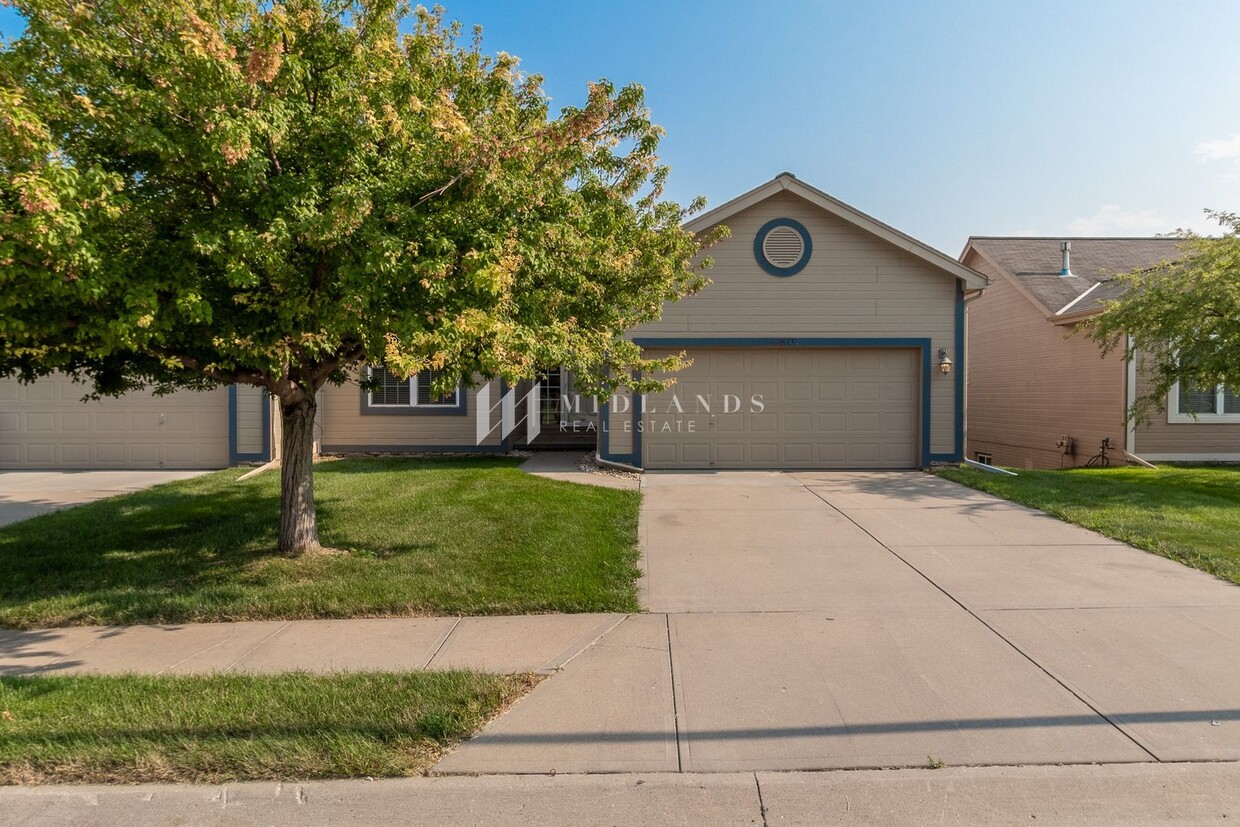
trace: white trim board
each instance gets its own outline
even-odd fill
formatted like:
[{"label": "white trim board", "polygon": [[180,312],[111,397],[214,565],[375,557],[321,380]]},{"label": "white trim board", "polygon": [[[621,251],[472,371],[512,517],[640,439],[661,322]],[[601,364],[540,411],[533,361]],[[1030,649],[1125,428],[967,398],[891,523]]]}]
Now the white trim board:
[{"label": "white trim board", "polygon": [[1223,453],[1201,454],[1179,453],[1162,453],[1160,454],[1141,454],[1142,458],[1152,462],[1240,462],[1240,453]]}]

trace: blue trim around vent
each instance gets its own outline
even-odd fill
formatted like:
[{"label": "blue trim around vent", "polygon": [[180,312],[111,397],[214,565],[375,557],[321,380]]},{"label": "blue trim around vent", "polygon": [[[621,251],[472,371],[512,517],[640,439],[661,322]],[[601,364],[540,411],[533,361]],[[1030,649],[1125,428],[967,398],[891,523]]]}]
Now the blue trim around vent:
[{"label": "blue trim around vent", "polygon": [[[719,338],[691,338],[637,337],[634,342],[644,348],[735,347],[759,347],[770,348],[793,347],[830,348],[920,348],[922,365],[921,388],[922,401],[921,412],[921,467],[928,467],[932,461],[951,461],[941,459],[944,455],[930,453],[931,428],[931,340],[927,338],[892,338],[870,337],[848,338],[803,338],[799,337],[783,338],[764,337],[748,338],[727,337]],[[639,453],[635,465],[641,466],[642,458]]]},{"label": "blue trim around vent", "polygon": [[[802,271],[808,263],[812,255],[812,239],[807,229],[798,221],[788,218],[778,218],[770,220],[760,228],[755,236],[754,243],[754,253],[756,261],[763,270],[769,274],[781,277],[786,277],[795,275]],[[767,235],[776,227],[789,227],[801,236],[804,246],[803,254],[799,261],[789,267],[783,268],[777,267],[766,259],[763,250],[763,244]]]}]

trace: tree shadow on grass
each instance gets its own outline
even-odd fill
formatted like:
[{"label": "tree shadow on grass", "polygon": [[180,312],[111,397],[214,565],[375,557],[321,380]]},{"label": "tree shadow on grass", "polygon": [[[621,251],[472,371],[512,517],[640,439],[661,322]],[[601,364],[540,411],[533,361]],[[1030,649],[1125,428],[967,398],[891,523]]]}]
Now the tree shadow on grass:
[{"label": "tree shadow on grass", "polygon": [[279,506],[279,495],[258,486],[231,485],[200,490],[166,487],[80,506],[0,528],[0,614],[30,602],[68,598],[83,608],[89,606],[101,614],[115,615],[123,606],[161,595],[187,594],[205,586],[230,583],[258,562],[277,555],[275,537]]}]

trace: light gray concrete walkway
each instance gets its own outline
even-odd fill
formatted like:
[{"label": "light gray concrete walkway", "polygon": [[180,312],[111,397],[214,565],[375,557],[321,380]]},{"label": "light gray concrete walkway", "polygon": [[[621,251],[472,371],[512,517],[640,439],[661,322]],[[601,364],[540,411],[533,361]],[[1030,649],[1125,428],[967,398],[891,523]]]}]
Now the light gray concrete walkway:
[{"label": "light gray concrete walkway", "polygon": [[551,614],[513,617],[453,617],[221,623],[118,627],[83,627],[29,631],[0,631],[0,675],[98,673],[188,674],[214,672],[274,673],[297,670],[316,672],[375,670],[435,670],[466,668],[498,673],[535,672],[546,674],[557,671],[624,619],[622,614]]},{"label": "light gray concrete walkway", "polygon": [[202,471],[0,471],[0,526],[64,508],[146,488],[162,483],[197,476],[208,472]]},{"label": "light gray concrete walkway", "polygon": [[158,785],[0,788],[0,823],[37,827],[116,824],[241,825],[376,824],[583,827],[694,825],[729,827],[736,825],[1020,825],[1070,824],[1161,825],[1228,824],[1240,816],[1240,764],[1142,764],[1138,765],[981,768],[832,773],[761,773],[654,775],[499,776],[476,778],[425,778],[285,784],[261,783],[202,786]]},{"label": "light gray concrete walkway", "polygon": [[642,519],[645,600],[655,614],[631,618],[436,768],[443,773],[612,772],[779,770],[920,766],[932,759],[954,765],[1096,763],[1240,759],[1240,590],[1215,578],[990,496],[921,473],[741,473],[647,474]]},{"label": "light gray concrete walkway", "polygon": [[640,475],[628,473],[617,473],[602,469],[593,471],[583,470],[579,467],[587,452],[581,451],[536,451],[520,466],[522,471],[542,477],[581,484],[635,491],[640,487]]}]

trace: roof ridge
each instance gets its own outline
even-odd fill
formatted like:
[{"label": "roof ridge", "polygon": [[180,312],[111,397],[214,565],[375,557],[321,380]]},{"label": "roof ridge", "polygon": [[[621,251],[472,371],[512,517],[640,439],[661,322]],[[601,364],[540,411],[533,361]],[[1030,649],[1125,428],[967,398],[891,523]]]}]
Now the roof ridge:
[{"label": "roof ridge", "polygon": [[1180,242],[1186,239],[1173,236],[1085,236],[1063,235],[1030,236],[1024,235],[970,235],[969,240],[1056,241],[1166,241]]}]

